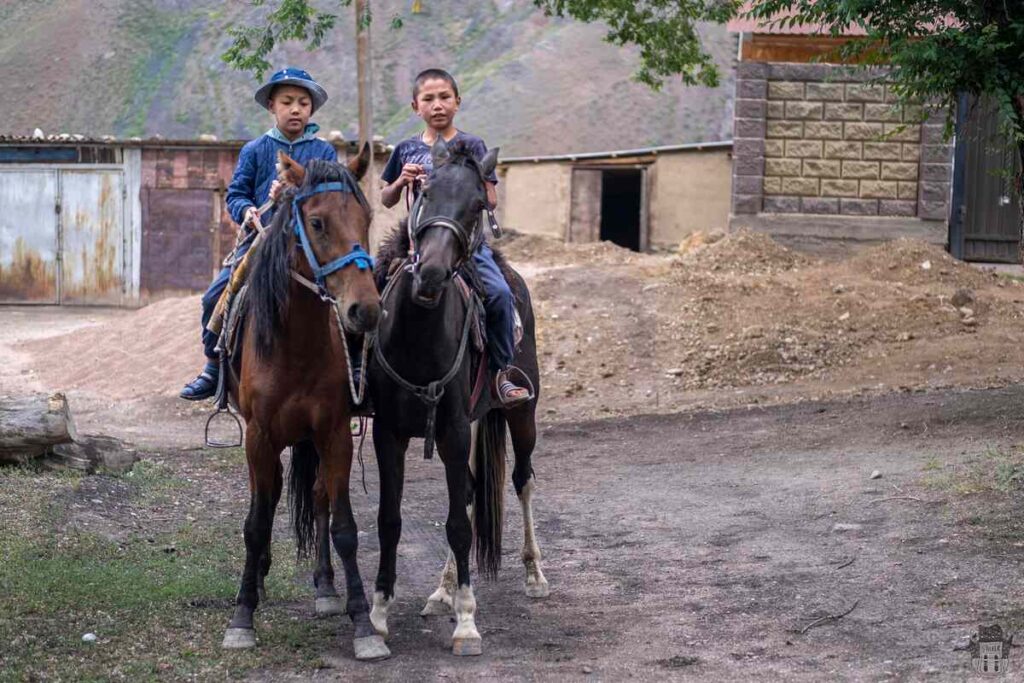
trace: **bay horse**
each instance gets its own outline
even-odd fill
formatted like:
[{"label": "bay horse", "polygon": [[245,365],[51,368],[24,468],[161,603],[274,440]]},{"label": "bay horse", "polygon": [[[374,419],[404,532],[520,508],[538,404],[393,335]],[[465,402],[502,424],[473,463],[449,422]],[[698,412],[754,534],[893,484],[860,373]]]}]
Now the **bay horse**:
[{"label": "bay horse", "polygon": [[252,256],[240,357],[236,355],[229,390],[246,423],[245,450],[249,474],[250,506],[244,527],[246,558],[234,612],[222,642],[223,648],[246,648],[256,646],[253,612],[265,594],[263,585],[271,564],[270,545],[274,514],[283,487],[281,452],[293,445],[290,481],[291,504],[300,556],[317,543],[318,564],[315,575],[318,609],[323,601],[341,603],[334,588],[330,556],[330,541],[340,556],[346,576],[348,613],[354,625],[355,658],[368,661],[389,656],[387,646],[371,625],[367,600],[356,560],[358,538],[348,492],[352,455],[350,384],[344,332],[365,333],[375,329],[380,314],[379,299],[372,275],[372,259],[366,250],[371,211],[358,183],[369,165],[369,145],[364,145],[360,155],[346,165],[314,159],[305,168],[284,154],[279,155],[280,175],[291,188]]},{"label": "bay horse", "polygon": [[[445,468],[448,494],[447,539],[451,550],[438,588],[429,598],[422,615],[456,614],[452,650],[455,655],[480,655],[483,642],[475,624],[476,603],[471,584],[469,554],[475,541],[478,569],[493,576],[500,565],[505,471],[506,427],[510,428],[515,457],[512,479],[523,509],[525,534],[522,559],[526,568],[526,595],[546,598],[549,587],[541,569],[532,516],[533,471],[531,457],[536,441],[536,397],[511,409],[503,409],[488,388],[493,375],[486,371],[486,354],[479,361],[485,386],[474,409],[470,410],[475,386],[468,337],[480,301],[453,277],[475,282],[472,253],[483,237],[482,216],[486,205],[485,178],[496,166],[498,149],[493,149],[480,162],[460,146],[449,147],[440,136],[431,149],[434,171],[412,210],[406,230],[398,229],[378,253],[377,280],[382,293],[382,315],[368,369],[369,389],[376,409],[372,435],[380,474],[380,500],[378,526],[381,554],[370,620],[379,634],[388,637],[387,616],[395,598],[396,556],[402,526],[401,513],[405,454],[411,437],[426,437],[425,456],[430,458],[436,429],[436,444]],[[514,360],[535,387],[539,386],[533,311],[525,281],[498,257],[514,294],[525,334]],[[473,523],[466,507],[472,505]]]}]

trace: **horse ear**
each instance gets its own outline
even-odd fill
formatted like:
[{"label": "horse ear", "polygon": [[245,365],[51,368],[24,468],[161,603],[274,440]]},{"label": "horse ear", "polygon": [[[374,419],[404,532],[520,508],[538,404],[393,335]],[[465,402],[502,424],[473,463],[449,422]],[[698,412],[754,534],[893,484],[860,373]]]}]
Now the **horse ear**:
[{"label": "horse ear", "polygon": [[358,156],[348,161],[347,166],[358,181],[362,179],[369,167],[371,156],[371,146],[369,142],[364,142],[362,147]]},{"label": "horse ear", "polygon": [[447,144],[441,135],[439,135],[431,149],[431,155],[434,168],[437,168],[447,162],[450,157],[450,152]]},{"label": "horse ear", "polygon": [[298,187],[302,185],[305,175],[305,168],[300,164],[282,151],[279,150],[277,164],[278,178],[291,186]]},{"label": "horse ear", "polygon": [[488,151],[480,162],[481,169],[484,176],[488,176],[496,169],[500,148],[501,147],[495,147]]}]

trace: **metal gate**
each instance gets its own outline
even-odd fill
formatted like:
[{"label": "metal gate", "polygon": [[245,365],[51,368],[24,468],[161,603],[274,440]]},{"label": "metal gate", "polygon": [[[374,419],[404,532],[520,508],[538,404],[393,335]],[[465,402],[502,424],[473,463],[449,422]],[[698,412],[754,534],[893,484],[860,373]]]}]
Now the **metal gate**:
[{"label": "metal gate", "polygon": [[59,262],[58,217],[56,213],[58,180],[56,171],[19,170],[13,171],[0,171],[0,303],[27,303],[56,304],[59,300],[58,272]]},{"label": "metal gate", "polygon": [[29,169],[0,169],[0,303],[30,303],[88,305],[120,305],[125,297],[125,200],[123,171],[119,168]]},{"label": "metal gate", "polygon": [[998,109],[987,98],[973,104],[961,97],[957,129],[962,131],[957,140],[956,166],[950,246],[954,255],[965,260],[1016,263],[1021,261],[1021,231],[1018,195],[1013,188],[1013,179],[1020,170],[1020,161],[1014,145],[1000,131]]}]

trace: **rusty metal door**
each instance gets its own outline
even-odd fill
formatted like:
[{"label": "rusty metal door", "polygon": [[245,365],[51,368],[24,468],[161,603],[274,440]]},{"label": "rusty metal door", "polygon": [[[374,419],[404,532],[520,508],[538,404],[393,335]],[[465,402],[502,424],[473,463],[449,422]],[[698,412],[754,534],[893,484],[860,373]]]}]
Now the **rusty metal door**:
[{"label": "rusty metal door", "polygon": [[0,170],[0,303],[29,303],[58,304],[58,273],[59,253],[58,224],[56,212],[58,184],[57,172],[53,170]]},{"label": "rusty metal door", "polygon": [[217,220],[220,206],[217,194],[208,190],[159,189],[147,188],[142,195],[143,224],[147,227],[142,246],[142,289],[147,295],[171,291],[185,292],[200,291],[207,287],[221,261],[215,261],[219,224]]},{"label": "rusty metal door", "polygon": [[117,305],[122,303],[124,292],[124,207],[123,175],[119,170],[61,170],[60,175],[60,213],[61,259],[60,304]]}]

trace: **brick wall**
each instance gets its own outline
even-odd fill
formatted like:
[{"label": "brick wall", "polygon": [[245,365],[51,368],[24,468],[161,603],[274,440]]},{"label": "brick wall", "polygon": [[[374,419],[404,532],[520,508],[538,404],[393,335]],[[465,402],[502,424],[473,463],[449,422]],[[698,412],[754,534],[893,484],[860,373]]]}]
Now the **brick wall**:
[{"label": "brick wall", "polygon": [[888,86],[872,82],[878,74],[824,64],[786,64],[742,62],[738,65],[734,135],[733,214],[792,214],[913,217],[929,220],[947,219],[953,147],[943,142],[941,117],[932,116],[922,124],[920,107],[898,107]]}]

